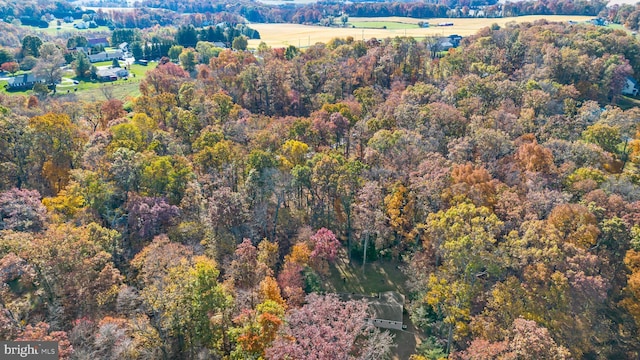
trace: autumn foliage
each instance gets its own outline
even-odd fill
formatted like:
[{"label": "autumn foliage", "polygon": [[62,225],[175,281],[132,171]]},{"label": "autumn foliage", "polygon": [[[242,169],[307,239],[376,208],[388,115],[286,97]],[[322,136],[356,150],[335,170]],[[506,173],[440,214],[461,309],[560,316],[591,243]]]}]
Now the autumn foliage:
[{"label": "autumn foliage", "polygon": [[[0,336],[4,339],[56,339],[65,358],[181,359],[383,359],[394,346],[390,334],[371,325],[374,307],[332,294],[338,290],[369,292],[401,289],[406,297],[404,308],[422,345],[410,351],[416,359],[632,359],[640,357],[640,175],[640,111],[621,92],[626,79],[640,74],[640,42],[625,31],[587,24],[541,22],[492,26],[461,40],[460,46],[441,52],[436,38],[335,39],[326,44],[274,49],[262,44],[254,51],[222,49],[204,40],[183,52],[182,65],[165,58],[140,81],[140,97],[79,101],[79,94],[25,96],[0,94]],[[154,37],[146,51],[135,37],[137,51],[157,52],[171,34],[156,28],[133,36]],[[233,4],[224,13],[185,15],[194,21],[233,20],[246,3]],[[405,272],[407,283],[380,281],[371,269],[382,266]],[[41,48],[32,35],[15,54],[22,62]],[[584,4],[552,1],[536,5],[560,13],[560,5],[583,9]],[[635,9],[622,7],[605,9],[633,23]],[[312,4],[297,19],[318,17],[316,6],[337,9],[336,5]],[[183,26],[180,35],[202,40],[208,33]],[[503,5],[504,11],[533,11],[525,3]],[[345,9],[386,8],[392,5],[343,4]],[[150,22],[153,11],[140,11],[141,22]],[[433,7],[406,3],[395,10]],[[134,21],[133,15],[116,14],[117,21]],[[245,16],[259,16],[258,5]],[[192,0],[176,6],[194,7]]]}]

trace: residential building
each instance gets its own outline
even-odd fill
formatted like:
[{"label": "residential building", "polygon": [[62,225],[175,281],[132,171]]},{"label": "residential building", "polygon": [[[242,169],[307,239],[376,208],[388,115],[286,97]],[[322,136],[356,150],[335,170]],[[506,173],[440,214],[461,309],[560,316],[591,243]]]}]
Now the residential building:
[{"label": "residential building", "polygon": [[622,95],[632,96],[634,97],[638,95],[640,88],[637,81],[631,77],[627,77],[623,88],[621,91]]},{"label": "residential building", "polygon": [[121,68],[112,68],[108,68],[98,69],[96,73],[98,80],[105,81],[115,81],[119,79],[119,78],[123,78],[129,76],[129,71],[125,69]]},{"label": "residential building", "polygon": [[105,61],[110,61],[114,59],[119,59],[119,60],[123,59],[124,53],[120,50],[117,50],[113,51],[103,51],[99,53],[91,55],[88,55],[90,63]]},{"label": "residential building", "polygon": [[9,90],[19,90],[30,89],[37,83],[43,83],[46,81],[43,79],[39,79],[36,75],[32,73],[28,73],[13,77],[10,77],[7,82],[7,86]]},{"label": "residential building", "polygon": [[107,47],[109,46],[109,42],[107,38],[94,38],[90,39],[87,39],[88,45],[89,47],[93,47],[100,46]]}]

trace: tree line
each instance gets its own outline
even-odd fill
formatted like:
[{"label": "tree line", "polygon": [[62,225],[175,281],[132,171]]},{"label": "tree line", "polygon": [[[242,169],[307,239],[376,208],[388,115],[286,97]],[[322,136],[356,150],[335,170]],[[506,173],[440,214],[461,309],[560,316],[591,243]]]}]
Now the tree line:
[{"label": "tree line", "polygon": [[638,189],[639,111],[620,93],[628,78],[638,73],[640,44],[625,31],[583,24],[572,25],[540,22],[482,29],[442,57],[431,56],[436,39],[394,38],[364,41],[337,39],[305,49],[260,47],[256,52],[215,50],[201,43],[178,54],[192,53],[193,61],[183,67],[166,59],[140,83],[140,96],[126,103],[116,99],[79,103],[65,96],[50,98],[0,96],[0,281],[0,333],[4,339],[59,339],[66,358],[114,355],[137,359],[218,357],[285,359],[291,357],[374,359],[386,355],[393,341],[388,333],[365,327],[366,306],[321,294],[339,255],[360,263],[381,260],[399,263],[409,276],[408,312],[426,339],[412,359],[543,358],[638,358],[640,193]]}]

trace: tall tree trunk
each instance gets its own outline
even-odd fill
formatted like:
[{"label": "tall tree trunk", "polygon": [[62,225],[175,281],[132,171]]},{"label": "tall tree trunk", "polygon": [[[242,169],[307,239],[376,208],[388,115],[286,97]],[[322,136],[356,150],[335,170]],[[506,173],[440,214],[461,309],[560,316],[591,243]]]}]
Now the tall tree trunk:
[{"label": "tall tree trunk", "polygon": [[453,323],[451,323],[450,322],[448,331],[447,348],[446,353],[449,354],[451,353],[453,336]]},{"label": "tall tree trunk", "polygon": [[351,243],[352,239],[351,215],[351,208],[350,204],[346,205],[343,201],[343,207],[344,205],[346,216],[347,214],[347,219],[346,232],[347,236],[348,254],[348,258],[351,263],[352,257],[352,247]]},{"label": "tall tree trunk", "polygon": [[284,195],[284,191],[282,191],[280,196],[277,196],[277,203],[274,217],[274,221],[272,235],[271,240],[275,242],[276,231],[277,227],[277,223],[279,211],[279,209],[282,203]]},{"label": "tall tree trunk", "polygon": [[369,234],[367,231],[365,234],[365,239],[363,251],[363,263],[362,267],[363,275],[365,272],[365,268],[367,255],[367,251],[369,239]]}]

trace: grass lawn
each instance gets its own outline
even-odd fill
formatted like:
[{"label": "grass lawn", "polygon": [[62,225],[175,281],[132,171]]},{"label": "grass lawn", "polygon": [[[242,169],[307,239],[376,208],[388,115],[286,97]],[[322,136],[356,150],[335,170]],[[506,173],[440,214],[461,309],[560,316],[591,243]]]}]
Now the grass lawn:
[{"label": "grass lawn", "polygon": [[156,68],[158,64],[157,62],[149,62],[147,66],[142,65],[138,64],[132,64],[129,69],[130,73],[135,74],[137,78],[138,77],[144,77],[148,71],[152,70]]},{"label": "grass lawn", "polygon": [[366,264],[364,273],[362,270],[362,264],[354,260],[350,262],[345,254],[338,258],[334,266],[330,266],[330,275],[322,285],[328,291],[341,293],[341,292],[369,294],[387,291],[397,291],[407,295],[408,292],[405,283],[407,279],[405,275],[398,267],[398,263],[386,260],[380,260]]},{"label": "grass lawn", "polygon": [[625,25],[619,24],[611,23],[606,26],[613,29],[628,30],[623,26]]},{"label": "grass lawn", "polygon": [[93,66],[99,67],[104,66],[111,66],[113,64],[113,60],[109,60],[111,61],[104,61],[92,63],[90,64]]},{"label": "grass lawn", "polygon": [[[122,79],[112,82],[88,81],[76,78],[72,70],[68,70],[63,76],[63,80],[57,87],[57,93],[52,96],[59,97],[67,96],[67,94],[75,96],[80,101],[90,101],[105,100],[107,96],[115,98],[123,101],[140,96],[139,85],[140,81],[144,78],[147,72],[157,67],[157,62],[150,62],[148,66],[133,64],[128,68],[132,76],[127,80]],[[15,95],[28,95],[32,94],[32,90],[15,91],[8,92],[5,88],[6,81],[0,81],[0,93],[5,93]],[[110,61],[92,64],[98,66],[109,66],[113,63]],[[74,79],[78,81],[78,84],[73,84]]]},{"label": "grass lawn", "polygon": [[5,86],[8,82],[5,80],[1,81],[0,82],[0,93],[11,95],[28,95],[32,94],[32,90],[18,90],[8,91]]},{"label": "grass lawn", "polygon": [[42,28],[27,26],[37,32],[45,33],[51,35],[58,35],[64,33],[79,33],[91,38],[91,33],[96,32],[110,32],[109,28],[105,26],[100,26],[96,28],[90,29],[77,29],[72,26],[82,21],[76,20],[72,23],[61,22],[60,26],[57,25],[57,20],[55,20],[50,22],[48,28]]},{"label": "grass lawn", "polygon": [[134,98],[140,95],[139,86],[139,80],[130,80],[126,81],[122,80],[108,83],[98,83],[93,87],[84,91],[80,91],[76,94],[79,101],[89,101],[106,100],[107,96],[104,94],[108,94],[111,97],[125,102],[129,99]]},{"label": "grass lawn", "polygon": [[350,22],[349,24],[357,28],[383,29],[414,29],[419,26],[417,24],[413,24],[400,22],[384,21],[360,21],[358,22]]},{"label": "grass lawn", "polygon": [[92,37],[94,33],[103,33],[112,31],[108,27],[104,26],[100,26],[96,28],[90,29],[77,29],[73,27],[73,25],[80,22],[80,20],[76,20],[72,23],[67,23],[61,22],[60,26],[57,25],[57,20],[55,20],[50,22],[48,28],[42,28],[25,25],[20,25],[20,26],[28,29],[35,32],[39,33],[43,33],[54,36],[59,35],[66,33],[78,33],[90,38]]},{"label": "grass lawn", "polygon": [[[330,266],[330,275],[321,283],[326,292],[370,294],[387,291],[397,291],[408,296],[408,290],[406,286],[407,276],[398,268],[399,262],[386,260],[379,260],[366,264],[364,273],[362,267],[362,263],[357,261],[349,262],[346,254],[343,250],[334,265]],[[394,336],[394,342],[397,346],[392,351],[393,360],[408,359],[410,355],[415,353],[417,347],[421,342],[423,337],[421,331],[415,329],[405,308],[404,322],[407,326],[407,330],[389,330]]]},{"label": "grass lawn", "polygon": [[627,110],[634,107],[640,107],[640,99],[638,99],[626,96],[621,96],[616,105],[620,107],[621,109],[626,110]]},{"label": "grass lawn", "polygon": [[[129,72],[132,74],[127,81],[122,79],[112,82],[82,81],[76,85],[58,86],[58,96],[65,96],[70,89],[69,94],[75,94],[80,101],[89,101],[104,100],[107,95],[120,100],[125,101],[131,98],[134,98],[140,95],[139,86],[140,81],[143,79],[147,72],[156,69],[158,62],[150,62],[148,66],[133,64],[129,67]],[[112,61],[94,63],[93,65],[100,66],[110,66]],[[78,91],[74,92],[75,87]]]},{"label": "grass lawn", "polygon": [[[80,81],[78,85],[71,83],[71,79],[65,79],[57,88],[57,93],[52,96],[59,97],[64,97],[68,95],[73,95],[79,101],[92,101],[105,100],[108,98],[114,98],[123,101],[136,97],[140,95],[139,88],[139,84],[143,77],[137,78],[126,80],[121,79],[113,82],[85,81]],[[73,89],[79,89],[76,91]]]}]

